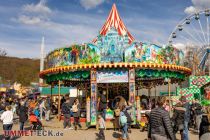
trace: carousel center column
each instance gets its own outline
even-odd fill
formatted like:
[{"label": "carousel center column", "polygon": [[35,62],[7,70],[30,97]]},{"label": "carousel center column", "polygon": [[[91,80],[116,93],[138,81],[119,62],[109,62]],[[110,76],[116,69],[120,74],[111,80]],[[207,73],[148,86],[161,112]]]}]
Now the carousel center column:
[{"label": "carousel center column", "polygon": [[97,119],[97,88],[96,75],[96,71],[97,70],[93,69],[91,71],[91,92],[90,107],[90,122],[91,120],[90,124],[92,125],[96,125]]},{"label": "carousel center column", "polygon": [[136,122],[136,112],[135,105],[136,107],[135,102],[135,90],[136,92],[135,87],[135,69],[133,68],[131,69],[129,69],[129,102],[132,106],[131,117],[133,121],[134,125]]}]

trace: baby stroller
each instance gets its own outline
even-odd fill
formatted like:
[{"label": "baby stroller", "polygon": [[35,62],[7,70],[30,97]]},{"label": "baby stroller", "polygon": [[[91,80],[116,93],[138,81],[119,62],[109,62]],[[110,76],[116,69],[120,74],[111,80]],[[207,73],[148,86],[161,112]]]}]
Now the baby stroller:
[{"label": "baby stroller", "polygon": [[32,112],[31,112],[29,116],[29,120],[31,125],[31,130],[43,130],[43,126],[41,122],[36,115]]}]

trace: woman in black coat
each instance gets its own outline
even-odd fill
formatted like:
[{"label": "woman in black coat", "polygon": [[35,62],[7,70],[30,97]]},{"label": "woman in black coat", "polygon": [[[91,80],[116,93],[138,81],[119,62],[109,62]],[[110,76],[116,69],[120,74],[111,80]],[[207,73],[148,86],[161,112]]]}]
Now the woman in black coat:
[{"label": "woman in black coat", "polygon": [[185,113],[186,109],[183,107],[182,103],[178,103],[175,108],[174,110],[174,114],[173,115],[172,120],[174,123],[174,132],[177,133],[175,132],[180,131],[181,139],[182,140],[184,139],[183,135],[184,125],[184,121]]},{"label": "woman in black coat", "polygon": [[20,106],[18,106],[17,110],[17,114],[19,117],[20,126],[20,130],[24,130],[24,123],[27,121],[28,117],[28,108],[25,106],[23,100],[20,104]]},{"label": "woman in black coat", "polygon": [[208,138],[206,137],[210,136],[210,132],[209,128],[210,124],[208,120],[208,116],[207,115],[203,115],[202,118],[202,119],[199,130],[201,130],[199,132],[199,136],[200,140],[202,140],[206,138],[204,137]]}]

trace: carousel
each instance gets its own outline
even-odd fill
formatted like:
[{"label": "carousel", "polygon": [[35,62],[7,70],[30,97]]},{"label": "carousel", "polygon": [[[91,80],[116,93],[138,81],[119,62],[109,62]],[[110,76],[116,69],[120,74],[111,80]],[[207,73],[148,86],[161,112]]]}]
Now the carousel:
[{"label": "carousel", "polygon": [[183,52],[171,46],[162,47],[155,44],[143,42],[137,42],[125,26],[119,15],[116,6],[114,4],[105,23],[99,33],[99,34],[92,42],[83,44],[75,44],[62,48],[57,49],[49,53],[46,58],[47,60],[47,69],[40,72],[40,77],[44,79],[48,85],[75,87],[85,93],[85,98],[80,100],[86,105],[84,107],[86,111],[85,121],[88,126],[94,126],[97,124],[98,102],[99,93],[106,92],[106,96],[108,105],[106,117],[107,121],[112,120],[113,116],[113,100],[117,97],[123,97],[124,100],[132,105],[131,116],[133,120],[133,124],[136,124],[140,119],[140,99],[135,92],[139,89],[144,88],[150,89],[156,86],[171,83],[177,83],[183,81],[191,74],[191,70],[183,66],[182,60],[184,56]]}]

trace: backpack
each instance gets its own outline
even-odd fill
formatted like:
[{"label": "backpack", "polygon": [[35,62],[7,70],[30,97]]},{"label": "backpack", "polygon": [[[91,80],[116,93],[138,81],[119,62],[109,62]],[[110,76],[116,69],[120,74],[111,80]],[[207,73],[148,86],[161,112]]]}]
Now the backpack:
[{"label": "backpack", "polygon": [[120,122],[121,126],[124,126],[127,122],[127,116],[126,118],[125,114],[124,114],[120,116]]},{"label": "backpack", "polygon": [[78,112],[78,108],[76,104],[75,103],[72,107],[72,112],[75,112],[73,113]]},{"label": "backpack", "polygon": [[70,114],[70,110],[65,102],[64,104],[63,102],[62,109],[62,113],[65,114]]}]

